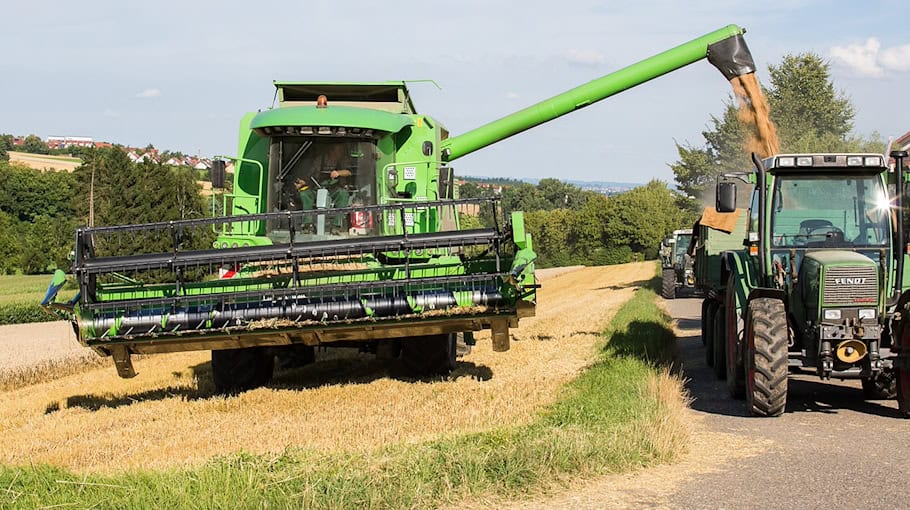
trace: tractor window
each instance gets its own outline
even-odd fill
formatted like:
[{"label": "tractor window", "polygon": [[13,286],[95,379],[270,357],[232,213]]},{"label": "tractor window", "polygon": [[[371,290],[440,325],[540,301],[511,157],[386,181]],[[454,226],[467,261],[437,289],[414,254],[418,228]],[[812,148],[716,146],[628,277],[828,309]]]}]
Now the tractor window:
[{"label": "tractor window", "polygon": [[[294,228],[297,235],[325,237],[344,237],[361,234],[364,228],[359,219],[354,219],[342,214],[333,214],[331,210],[360,205],[376,205],[375,183],[376,147],[374,142],[369,140],[319,137],[273,137],[270,147],[269,168],[270,193],[269,198],[269,211],[287,211],[325,209],[326,215],[306,217],[303,225]],[[284,242],[283,236],[288,235],[287,226],[273,225],[269,229],[274,242]]]},{"label": "tractor window", "polygon": [[772,245],[776,247],[789,247],[830,248],[884,246],[889,242],[889,202],[879,176],[859,175],[833,177],[829,175],[823,177],[813,176],[779,175],[776,179],[771,199]]}]

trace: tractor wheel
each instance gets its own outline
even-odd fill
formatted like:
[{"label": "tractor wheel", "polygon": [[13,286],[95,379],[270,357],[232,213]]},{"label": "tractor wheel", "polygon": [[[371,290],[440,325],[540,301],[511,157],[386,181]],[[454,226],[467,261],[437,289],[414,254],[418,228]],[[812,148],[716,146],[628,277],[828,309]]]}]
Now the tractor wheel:
[{"label": "tractor wheel", "polygon": [[702,323],[702,335],[705,346],[705,359],[707,367],[712,367],[714,358],[714,347],[715,337],[714,333],[715,329],[714,326],[715,316],[718,308],[718,304],[714,299],[709,299],[705,314],[704,320]]},{"label": "tractor wheel", "polygon": [[896,370],[886,370],[881,372],[876,377],[866,377],[861,379],[864,398],[867,400],[887,400],[895,398],[897,393],[897,389]]},{"label": "tractor wheel", "polygon": [[275,356],[268,348],[255,347],[249,348],[213,350],[211,361],[213,380],[216,391],[221,394],[234,394],[266,385],[271,379],[273,373]]},{"label": "tractor wheel", "polygon": [[[707,299],[703,299],[701,306],[701,325],[707,324],[707,309],[710,301]],[[703,331],[701,337],[702,342],[703,346],[706,346],[707,342],[706,334],[705,336],[704,331],[704,326],[702,326]]]},{"label": "tractor wheel", "polygon": [[713,369],[718,380],[722,380],[726,379],[726,347],[725,308],[723,304],[719,302],[714,315],[713,346],[712,350],[713,358]]},{"label": "tractor wheel", "polygon": [[441,334],[435,335],[409,338],[402,340],[401,351],[401,358],[404,365],[412,375],[420,377],[438,375],[446,375],[456,367],[457,343],[456,334]]},{"label": "tractor wheel", "polygon": [[674,299],[676,296],[676,286],[675,271],[672,269],[664,269],[662,273],[662,289],[661,294],[664,299]]},{"label": "tractor wheel", "polygon": [[751,415],[768,417],[782,415],[786,406],[788,379],[788,328],[785,308],[782,301],[771,298],[759,298],[749,301],[746,337],[747,345],[744,362],[747,370],[746,381],[746,399]]},{"label": "tractor wheel", "polygon": [[896,371],[896,396],[898,404],[898,409],[902,418],[910,418],[910,370],[905,370],[901,369]]},{"label": "tractor wheel", "polygon": [[736,311],[735,280],[730,276],[727,286],[724,304],[725,309],[724,313],[725,321],[724,333],[725,353],[726,379],[729,392],[734,399],[745,399],[745,370],[741,362],[743,356],[737,356],[737,345],[742,337],[743,322]]}]

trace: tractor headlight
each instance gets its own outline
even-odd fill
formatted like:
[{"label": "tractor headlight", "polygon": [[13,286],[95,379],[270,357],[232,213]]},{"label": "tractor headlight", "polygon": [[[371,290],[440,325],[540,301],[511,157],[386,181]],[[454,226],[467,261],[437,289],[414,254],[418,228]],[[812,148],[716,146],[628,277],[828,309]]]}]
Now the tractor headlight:
[{"label": "tractor headlight", "polygon": [[875,319],[876,315],[876,309],[859,309],[858,312],[858,317],[861,319]]},{"label": "tractor headlight", "polygon": [[841,310],[837,309],[825,309],[823,316],[825,320],[841,320]]}]

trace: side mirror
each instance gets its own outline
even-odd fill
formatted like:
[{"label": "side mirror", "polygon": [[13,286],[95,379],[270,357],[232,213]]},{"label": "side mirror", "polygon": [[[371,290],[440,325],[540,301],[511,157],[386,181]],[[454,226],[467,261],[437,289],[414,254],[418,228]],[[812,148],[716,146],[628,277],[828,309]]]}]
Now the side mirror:
[{"label": "side mirror", "polygon": [[716,211],[720,213],[728,213],[736,210],[736,185],[732,182],[727,181],[717,183],[716,190]]},{"label": "side mirror", "polygon": [[225,160],[212,160],[211,176],[212,188],[215,189],[224,189],[225,183]]}]

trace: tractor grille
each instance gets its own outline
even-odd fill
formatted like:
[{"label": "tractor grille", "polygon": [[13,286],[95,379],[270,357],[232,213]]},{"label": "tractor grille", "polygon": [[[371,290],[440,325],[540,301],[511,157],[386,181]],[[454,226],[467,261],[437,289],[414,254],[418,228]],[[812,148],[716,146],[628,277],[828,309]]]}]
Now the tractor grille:
[{"label": "tractor grille", "polygon": [[829,268],[825,271],[823,301],[825,305],[877,304],[878,300],[878,283],[877,279],[878,273],[875,266],[840,266]]}]

